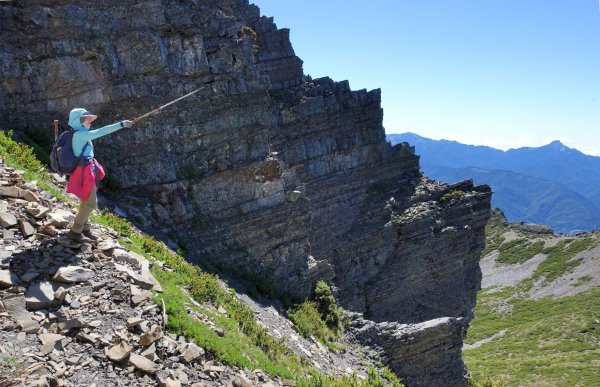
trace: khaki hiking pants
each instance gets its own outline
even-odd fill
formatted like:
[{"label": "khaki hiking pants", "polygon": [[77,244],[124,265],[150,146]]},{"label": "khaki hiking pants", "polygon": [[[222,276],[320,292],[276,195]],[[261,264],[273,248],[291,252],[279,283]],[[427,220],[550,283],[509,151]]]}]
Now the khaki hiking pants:
[{"label": "khaki hiking pants", "polygon": [[71,229],[73,232],[80,233],[84,230],[90,230],[91,226],[89,222],[89,217],[94,209],[98,208],[97,201],[97,188],[95,185],[87,199],[80,202],[80,205],[72,227]]}]

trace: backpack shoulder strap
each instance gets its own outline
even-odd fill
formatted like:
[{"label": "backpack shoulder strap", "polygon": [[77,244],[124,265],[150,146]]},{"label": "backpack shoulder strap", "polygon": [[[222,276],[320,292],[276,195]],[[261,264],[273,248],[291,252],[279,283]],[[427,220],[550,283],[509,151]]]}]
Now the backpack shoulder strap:
[{"label": "backpack shoulder strap", "polygon": [[79,158],[82,158],[85,151],[88,146],[90,146],[90,141],[86,141],[85,145],[84,145],[80,154]]}]

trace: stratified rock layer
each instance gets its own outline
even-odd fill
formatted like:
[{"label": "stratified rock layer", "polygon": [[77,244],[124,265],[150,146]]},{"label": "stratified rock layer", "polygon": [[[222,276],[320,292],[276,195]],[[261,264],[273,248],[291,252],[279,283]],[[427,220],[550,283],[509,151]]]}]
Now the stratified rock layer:
[{"label": "stratified rock layer", "polygon": [[[466,385],[464,378],[466,368],[460,357],[463,334],[463,325],[460,319],[445,317],[417,324],[377,323],[360,319],[354,322],[350,330],[363,344],[382,352],[381,356],[388,359],[393,371],[404,376],[403,382],[407,385],[428,387],[440,385],[440,381],[444,381],[443,386],[461,386]],[[411,363],[405,360],[411,358]]]},{"label": "stratified rock layer", "polygon": [[[481,276],[477,260],[483,244],[491,192],[488,187],[474,187],[470,181],[452,187],[428,180],[419,172],[419,158],[408,144],[391,145],[385,141],[379,90],[351,91],[348,82],[303,77],[301,60],[294,55],[287,29],[277,29],[271,18],[261,17],[258,8],[243,0],[208,0],[185,3],[156,0],[143,2],[103,0],[96,2],[50,0],[7,5],[0,8],[2,39],[0,43],[0,124],[20,129],[37,126],[41,120],[65,116],[72,107],[83,106],[100,114],[102,124],[132,116],[204,85],[200,92],[136,126],[97,141],[96,157],[107,166],[111,182],[116,182],[129,193],[148,200],[148,205],[123,206],[149,226],[176,233],[193,260],[206,260],[226,270],[272,283],[279,292],[301,299],[309,296],[318,278],[330,281],[342,306],[377,322],[419,323],[442,317],[462,318],[461,326],[468,324]],[[448,364],[460,362],[459,351]]]}]

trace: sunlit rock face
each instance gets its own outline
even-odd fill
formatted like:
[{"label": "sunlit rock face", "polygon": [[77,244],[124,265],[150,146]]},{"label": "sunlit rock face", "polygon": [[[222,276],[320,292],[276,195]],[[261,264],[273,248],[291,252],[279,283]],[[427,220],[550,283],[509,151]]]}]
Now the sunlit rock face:
[{"label": "sunlit rock face", "polygon": [[[376,323],[417,324],[448,316],[453,322],[427,332],[454,332],[452,342],[461,341],[471,315],[481,277],[478,262],[489,212],[491,192],[487,186],[475,186],[469,181],[451,186],[428,180],[419,172],[419,158],[408,143],[392,146],[385,141],[379,90],[351,90],[348,82],[303,77],[302,62],[294,53],[287,29],[280,29],[255,6],[241,0],[231,1],[58,1],[11,2],[0,7],[0,127],[33,130],[58,118],[64,121],[71,107],[84,107],[98,114],[98,126],[134,116],[201,87],[201,91],[133,127],[96,141],[96,156],[122,188],[122,197],[136,195],[135,215],[145,219],[147,227],[175,233],[187,250],[190,260],[205,260],[229,272],[271,283],[280,294],[300,299],[308,297],[319,278],[330,282],[341,305]],[[436,373],[448,385],[464,383],[464,367],[458,350],[441,359],[440,370],[462,368],[458,371]],[[380,353],[385,363],[418,361],[418,356],[388,348]],[[423,377],[424,367],[391,367],[416,386]],[[417,340],[421,345],[440,352],[439,341]]]}]

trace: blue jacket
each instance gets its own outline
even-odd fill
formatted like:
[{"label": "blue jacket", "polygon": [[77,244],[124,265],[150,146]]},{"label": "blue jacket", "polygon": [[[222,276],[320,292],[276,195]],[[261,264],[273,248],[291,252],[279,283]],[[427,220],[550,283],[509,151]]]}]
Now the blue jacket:
[{"label": "blue jacket", "polygon": [[86,142],[90,142],[83,155],[85,157],[94,157],[92,140],[114,132],[124,127],[121,121],[98,129],[91,130],[85,127],[81,124],[80,119],[87,110],[80,108],[74,108],[69,115],[69,124],[75,131],[72,138],[72,144],[73,152],[76,157],[80,156]]}]

